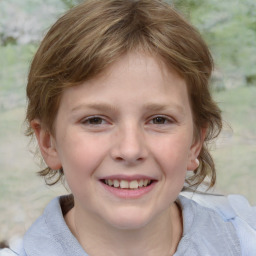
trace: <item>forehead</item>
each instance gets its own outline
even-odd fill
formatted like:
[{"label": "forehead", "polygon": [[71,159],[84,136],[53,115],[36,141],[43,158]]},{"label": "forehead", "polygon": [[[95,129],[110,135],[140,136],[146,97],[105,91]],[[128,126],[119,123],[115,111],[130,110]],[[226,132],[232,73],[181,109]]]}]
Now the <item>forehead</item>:
[{"label": "forehead", "polygon": [[177,72],[167,67],[160,58],[149,55],[136,52],[132,52],[121,57],[102,73],[78,86],[75,86],[65,90],[62,97],[62,102],[69,108],[77,108],[81,105],[87,104],[87,106],[95,105],[96,103],[105,106],[109,104],[124,106],[127,108],[146,106],[152,109],[162,108],[169,105],[175,106],[182,111],[190,110],[186,83],[184,79],[179,76]]},{"label": "forehead", "polygon": [[138,77],[142,80],[146,81],[150,79],[154,79],[155,84],[170,80],[170,79],[183,80],[183,78],[172,68],[166,65],[162,58],[158,56],[154,56],[151,54],[138,51],[132,51],[122,56],[99,75],[99,79],[101,76],[104,80],[107,77],[112,78],[119,77],[119,75],[127,76],[126,74],[132,75],[132,77]]},{"label": "forehead", "polygon": [[147,87],[150,89],[154,88],[158,90],[170,89],[170,87],[182,87],[186,86],[185,80],[172,68],[166,65],[164,61],[158,56],[153,56],[149,54],[136,51],[133,51],[123,55],[101,73],[86,81],[81,84],[81,86],[86,85],[89,93],[91,87],[99,87],[100,90],[106,89],[113,90],[112,85],[119,82],[119,88],[131,87],[133,85],[129,82],[133,79],[134,89],[134,94],[141,87],[145,84],[152,85]]}]

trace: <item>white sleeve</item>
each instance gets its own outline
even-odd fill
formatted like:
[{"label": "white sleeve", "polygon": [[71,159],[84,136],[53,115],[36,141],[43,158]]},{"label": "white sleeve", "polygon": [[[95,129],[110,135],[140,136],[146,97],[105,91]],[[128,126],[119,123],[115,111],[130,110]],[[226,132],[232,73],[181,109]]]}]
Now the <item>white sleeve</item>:
[{"label": "white sleeve", "polygon": [[240,240],[241,245],[242,253],[243,256],[255,256],[256,254],[256,207],[252,207],[249,203],[243,196],[235,195],[229,195],[228,198],[230,204],[236,213],[237,217],[233,219],[232,222],[235,227],[237,231],[238,236]]},{"label": "white sleeve", "polygon": [[0,249],[0,256],[16,256],[20,254],[16,253],[10,249],[8,248],[4,248],[6,249]]},{"label": "white sleeve", "polygon": [[23,247],[23,239],[18,237],[16,237],[10,241],[10,248],[8,248],[0,249],[0,256],[26,256],[26,254]]}]

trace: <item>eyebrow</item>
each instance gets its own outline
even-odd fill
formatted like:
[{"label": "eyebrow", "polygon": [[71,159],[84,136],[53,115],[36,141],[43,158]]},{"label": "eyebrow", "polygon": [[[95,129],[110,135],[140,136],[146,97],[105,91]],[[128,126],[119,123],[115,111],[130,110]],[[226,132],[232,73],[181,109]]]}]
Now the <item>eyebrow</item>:
[{"label": "eyebrow", "polygon": [[173,103],[171,105],[165,104],[151,103],[147,103],[149,104],[144,104],[144,106],[143,107],[148,110],[153,112],[156,111],[156,112],[158,111],[162,111],[171,109],[175,109],[179,111],[180,112],[184,113],[185,111],[183,105],[181,105]]},{"label": "eyebrow", "polygon": [[87,108],[100,111],[110,111],[117,112],[118,108],[115,106],[111,104],[101,103],[87,103],[83,104],[76,106],[70,110],[72,111],[70,112],[75,112],[81,109]]},{"label": "eyebrow", "polygon": [[[118,107],[112,104],[104,103],[87,103],[79,105],[71,109],[71,112],[75,112],[80,110],[81,109],[86,109],[84,108],[91,109],[101,111],[114,112],[118,112]],[[184,109],[183,105],[181,105],[173,103],[170,105],[166,104],[152,103],[146,103],[148,104],[143,104],[142,108],[148,111],[153,112],[163,111],[172,109],[182,113],[183,114],[185,113],[185,109]]]}]

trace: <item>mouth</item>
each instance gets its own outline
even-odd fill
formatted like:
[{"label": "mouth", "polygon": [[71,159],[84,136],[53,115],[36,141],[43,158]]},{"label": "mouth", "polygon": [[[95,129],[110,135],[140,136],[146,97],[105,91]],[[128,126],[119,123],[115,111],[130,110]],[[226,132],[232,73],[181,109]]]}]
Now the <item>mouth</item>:
[{"label": "mouth", "polygon": [[102,179],[101,182],[110,187],[121,189],[136,190],[141,189],[149,186],[153,183],[157,181],[154,180],[146,179],[133,180],[127,181],[129,180],[107,179]]}]

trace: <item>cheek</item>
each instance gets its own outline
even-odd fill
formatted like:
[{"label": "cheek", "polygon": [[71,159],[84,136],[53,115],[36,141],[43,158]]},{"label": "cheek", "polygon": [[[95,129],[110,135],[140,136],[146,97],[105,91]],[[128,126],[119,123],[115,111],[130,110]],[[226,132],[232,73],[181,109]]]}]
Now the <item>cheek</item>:
[{"label": "cheek", "polygon": [[157,157],[158,161],[167,166],[180,169],[186,169],[187,163],[189,157],[191,144],[190,139],[184,135],[185,136],[181,136],[171,135],[170,138],[166,137],[160,140],[155,141],[151,143],[151,147],[153,154]]},{"label": "cheek", "polygon": [[178,137],[166,138],[162,143],[158,142],[154,147],[154,152],[155,158],[159,165],[163,173],[164,178],[167,184],[169,193],[173,193],[175,191],[180,191],[184,184],[187,172],[187,164],[189,159],[190,147],[189,138],[185,138],[185,136],[181,137],[177,136]]},{"label": "cheek", "polygon": [[104,157],[107,150],[104,146],[104,143],[97,143],[98,141],[94,139],[86,138],[82,136],[72,137],[73,138],[63,140],[60,146],[60,150],[59,154],[63,169],[64,169],[65,176],[68,182],[69,183],[73,182],[82,183],[86,180],[88,181],[88,177],[92,176]]}]

